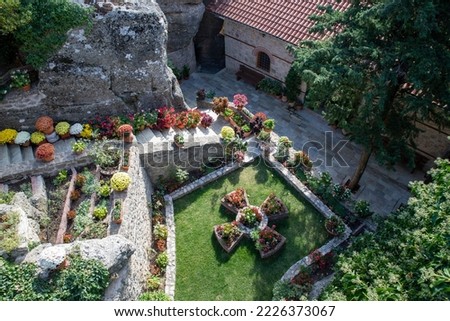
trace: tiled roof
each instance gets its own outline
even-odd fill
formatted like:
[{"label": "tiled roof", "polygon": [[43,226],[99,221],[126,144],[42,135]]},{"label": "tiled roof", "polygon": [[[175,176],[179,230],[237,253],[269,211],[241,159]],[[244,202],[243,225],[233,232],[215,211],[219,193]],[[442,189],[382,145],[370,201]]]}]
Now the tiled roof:
[{"label": "tiled roof", "polygon": [[249,26],[293,44],[297,44],[302,40],[323,39],[328,35],[310,34],[309,29],[314,25],[313,21],[309,19],[309,15],[322,13],[317,8],[318,5],[329,5],[338,10],[343,11],[350,6],[350,2],[344,0],[339,3],[332,0],[257,0],[219,0],[216,4],[209,7],[209,10],[219,15]]}]

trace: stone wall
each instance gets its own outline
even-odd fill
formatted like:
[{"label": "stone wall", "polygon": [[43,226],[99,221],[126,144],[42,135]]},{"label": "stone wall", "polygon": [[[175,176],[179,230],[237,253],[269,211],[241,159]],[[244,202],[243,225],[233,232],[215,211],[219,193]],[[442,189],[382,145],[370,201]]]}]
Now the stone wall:
[{"label": "stone wall", "polygon": [[[243,64],[256,69],[261,73],[265,75],[279,80],[283,82],[290,68],[293,58],[286,50],[287,43],[280,39],[264,33],[240,23],[225,19],[224,25],[225,41],[226,68],[234,72],[239,70],[239,65]],[[268,73],[256,67],[257,59],[257,52],[263,51],[271,56],[271,71]]]},{"label": "stone wall", "polygon": [[112,280],[105,294],[105,300],[136,300],[143,290],[148,275],[149,259],[148,254],[151,247],[152,237],[151,214],[147,203],[151,201],[152,186],[146,173],[141,166],[138,147],[130,147],[130,167],[128,172],[131,176],[132,182],[127,191],[114,196],[124,198],[123,206],[124,208],[124,215],[122,223],[116,233],[124,237],[133,243],[135,247],[135,251],[124,268],[119,271],[116,279]]},{"label": "stone wall", "polygon": [[[176,79],[167,64],[167,43],[168,39],[167,22],[163,13],[157,3],[151,0],[137,4],[115,5],[111,3],[97,3],[97,13],[91,32],[82,29],[70,31],[66,44],[48,62],[40,71],[40,81],[38,85],[42,98],[37,106],[21,108],[17,108],[17,104],[9,103],[9,94],[0,105],[2,112],[2,127],[18,127],[32,124],[39,115],[51,115],[58,121],[63,119],[74,122],[88,121],[95,115],[114,115],[167,105],[181,108],[185,107],[183,95]],[[108,4],[109,11],[101,10]]]},{"label": "stone wall", "polygon": [[166,17],[168,22],[168,42],[167,44],[168,58],[173,62],[175,66],[181,69],[184,64],[190,67],[191,72],[196,71],[196,60],[193,39],[197,32],[205,9],[202,0],[156,0],[160,6]]},{"label": "stone wall", "polygon": [[214,136],[203,140],[199,140],[189,145],[189,141],[184,148],[180,148],[174,147],[172,143],[154,144],[150,144],[141,147],[141,159],[144,166],[153,183],[157,183],[170,177],[177,165],[189,171],[200,169],[202,165],[207,163],[210,158],[222,158],[224,154],[223,147],[218,136]]}]

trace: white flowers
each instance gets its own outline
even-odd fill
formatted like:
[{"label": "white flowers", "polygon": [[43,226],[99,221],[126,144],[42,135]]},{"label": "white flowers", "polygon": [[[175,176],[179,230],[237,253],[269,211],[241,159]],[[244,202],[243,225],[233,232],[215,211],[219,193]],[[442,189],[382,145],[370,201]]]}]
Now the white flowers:
[{"label": "white flowers", "polygon": [[22,131],[18,133],[14,141],[14,143],[20,145],[25,143],[30,140],[30,133],[26,132],[27,131]]},{"label": "white flowers", "polygon": [[69,131],[71,135],[78,135],[82,132],[83,128],[83,125],[79,124],[81,123],[76,123],[71,126]]}]

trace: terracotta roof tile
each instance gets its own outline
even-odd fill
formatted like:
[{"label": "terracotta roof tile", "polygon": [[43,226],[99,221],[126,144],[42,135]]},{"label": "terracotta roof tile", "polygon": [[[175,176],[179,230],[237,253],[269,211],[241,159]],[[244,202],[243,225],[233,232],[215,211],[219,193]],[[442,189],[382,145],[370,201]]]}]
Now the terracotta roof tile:
[{"label": "terracotta roof tile", "polygon": [[309,29],[315,24],[308,18],[313,14],[317,14],[321,12],[317,9],[317,5],[332,5],[333,8],[342,11],[346,9],[350,6],[350,2],[344,0],[339,3],[333,0],[286,0],[282,1],[266,0],[249,0],[245,1],[239,0],[220,0],[214,5],[209,7],[209,10],[219,15],[247,25],[266,33],[282,39],[290,43],[296,44],[300,41],[310,39],[323,39],[328,35],[310,34]]}]

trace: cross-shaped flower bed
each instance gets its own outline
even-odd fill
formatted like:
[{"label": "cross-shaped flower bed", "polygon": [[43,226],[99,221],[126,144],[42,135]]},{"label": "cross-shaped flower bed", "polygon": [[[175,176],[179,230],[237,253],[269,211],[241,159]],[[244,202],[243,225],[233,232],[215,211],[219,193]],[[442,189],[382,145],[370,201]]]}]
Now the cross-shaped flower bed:
[{"label": "cross-shaped flower bed", "polygon": [[221,203],[223,206],[236,215],[236,220],[230,223],[226,223],[214,226],[214,232],[217,239],[222,248],[229,253],[235,249],[244,236],[251,237],[255,242],[255,246],[263,259],[271,256],[281,249],[287,239],[275,230],[275,224],[268,228],[268,222],[285,218],[287,218],[288,212],[287,208],[283,202],[272,193],[266,199],[260,207],[250,205],[247,196],[246,192],[243,188],[239,188],[222,197]]}]

